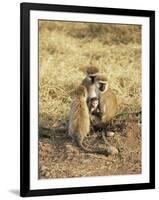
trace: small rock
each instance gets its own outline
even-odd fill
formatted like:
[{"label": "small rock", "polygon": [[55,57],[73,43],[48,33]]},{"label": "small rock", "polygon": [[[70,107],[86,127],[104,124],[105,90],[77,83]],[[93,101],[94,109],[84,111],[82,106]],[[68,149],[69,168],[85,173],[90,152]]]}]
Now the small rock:
[{"label": "small rock", "polygon": [[114,136],[115,133],[111,131],[108,131],[106,134],[106,136],[110,137]]},{"label": "small rock", "polygon": [[118,154],[118,149],[112,146],[110,146],[106,148],[107,151],[109,155],[113,155]]}]

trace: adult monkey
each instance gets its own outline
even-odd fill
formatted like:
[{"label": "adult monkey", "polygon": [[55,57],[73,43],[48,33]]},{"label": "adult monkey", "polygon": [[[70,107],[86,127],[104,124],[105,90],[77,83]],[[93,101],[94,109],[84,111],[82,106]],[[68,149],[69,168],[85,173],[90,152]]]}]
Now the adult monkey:
[{"label": "adult monkey", "polygon": [[107,123],[114,117],[117,111],[118,107],[117,99],[116,96],[113,91],[109,88],[109,84],[107,79],[105,75],[103,74],[99,75],[97,75],[96,80],[96,89],[97,91],[100,104],[101,116],[101,118],[96,118],[98,122],[97,123],[99,127],[104,128]]},{"label": "adult monkey", "polygon": [[88,100],[92,98],[97,97],[96,91],[96,87],[95,82],[97,76],[99,72],[98,68],[94,66],[88,66],[86,69],[86,76],[82,82],[82,85],[86,87],[88,94]]}]

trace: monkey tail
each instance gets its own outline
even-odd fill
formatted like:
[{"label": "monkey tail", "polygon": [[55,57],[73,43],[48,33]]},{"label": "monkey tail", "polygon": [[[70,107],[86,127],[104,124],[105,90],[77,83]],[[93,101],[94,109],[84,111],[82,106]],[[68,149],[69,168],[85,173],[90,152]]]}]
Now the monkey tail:
[{"label": "monkey tail", "polygon": [[90,153],[94,153],[101,154],[107,156],[114,154],[117,154],[118,152],[118,151],[115,147],[111,146],[108,146],[104,149],[93,150],[91,149],[86,148],[82,143],[82,140],[79,138],[77,138],[77,142],[80,148],[82,148],[85,152]]},{"label": "monkey tail", "polygon": [[61,127],[49,128],[41,127],[40,137],[41,136],[42,137],[46,137],[50,138],[52,136],[56,133],[60,133],[60,134],[64,133],[68,131],[68,127]]},{"label": "monkey tail", "polygon": [[61,127],[49,128],[41,127],[42,130],[47,131],[53,131],[62,133],[68,131],[68,127]]}]

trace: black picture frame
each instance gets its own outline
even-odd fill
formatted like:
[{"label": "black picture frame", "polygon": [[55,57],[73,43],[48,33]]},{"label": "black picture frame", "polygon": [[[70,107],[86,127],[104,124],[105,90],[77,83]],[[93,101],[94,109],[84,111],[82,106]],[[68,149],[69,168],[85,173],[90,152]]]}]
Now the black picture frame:
[{"label": "black picture frame", "polygon": [[[67,5],[53,5],[45,4],[25,3],[21,3],[20,8],[20,12],[21,14],[20,19],[21,31],[20,29],[21,39],[21,53],[20,57],[21,59],[20,66],[21,66],[20,97],[21,104],[20,109],[21,110],[20,117],[21,121],[20,122],[20,162],[20,195],[23,197],[45,195],[74,194],[79,193],[89,193],[102,192],[117,191],[130,190],[151,189],[155,188],[155,11],[143,10],[119,9],[114,8],[92,7],[75,6]],[[48,11],[72,12],[81,13],[88,13],[114,15],[133,16],[144,17],[148,17],[150,20],[150,76],[149,74],[150,82],[150,126],[149,135],[150,139],[149,143],[150,147],[150,178],[149,183],[123,184],[124,185],[108,185],[98,186],[71,188],[47,189],[43,189],[31,190],[30,187],[30,134],[29,130],[30,124],[30,75],[31,68],[30,63],[30,13],[31,10]]]}]

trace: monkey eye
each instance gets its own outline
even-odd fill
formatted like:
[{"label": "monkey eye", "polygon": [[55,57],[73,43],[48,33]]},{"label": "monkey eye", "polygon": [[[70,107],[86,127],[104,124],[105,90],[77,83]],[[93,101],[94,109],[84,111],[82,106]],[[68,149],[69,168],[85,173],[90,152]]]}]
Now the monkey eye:
[{"label": "monkey eye", "polygon": [[99,87],[102,87],[106,85],[102,83],[99,83]]},{"label": "monkey eye", "polygon": [[102,83],[104,82],[100,83],[99,84],[98,89],[101,91],[105,91],[107,87],[107,83]]}]

